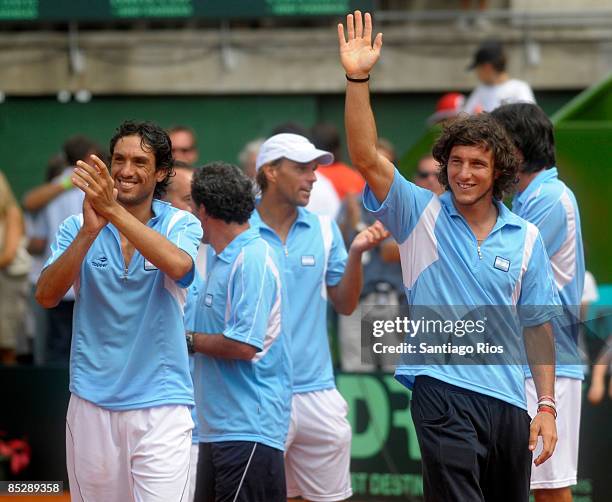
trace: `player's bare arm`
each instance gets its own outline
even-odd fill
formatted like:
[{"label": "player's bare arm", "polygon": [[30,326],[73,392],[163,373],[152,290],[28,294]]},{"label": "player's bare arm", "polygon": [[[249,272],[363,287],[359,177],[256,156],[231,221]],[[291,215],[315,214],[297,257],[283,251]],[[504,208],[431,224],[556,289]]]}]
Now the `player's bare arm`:
[{"label": "player's bare arm", "polygon": [[[368,82],[354,82],[347,80],[345,111],[345,124],[347,135],[347,144],[352,163],[364,177],[377,199],[381,202],[385,199],[393,181],[394,167],[390,161],[378,153],[376,145],[378,139],[375,121],[370,102],[369,87]],[[372,16],[367,12],[363,18],[360,11],[347,15],[346,36],[343,24],[338,24],[339,53],[342,65],[347,76],[352,79],[364,79],[368,77],[379,57],[382,46],[382,33],[377,34],[372,44]]]},{"label": "player's bare arm", "polygon": [[93,208],[90,199],[86,196],[83,202],[83,224],[74,240],[60,257],[42,272],[37,284],[36,299],[44,308],[54,308],[61,300],[76,280],[80,272],[81,265],[89,249],[100,232],[109,221],[98,214]]},{"label": "player's bare arm", "polygon": [[339,284],[335,286],[327,288],[328,295],[336,311],[341,314],[345,315],[349,315],[354,311],[358,304],[363,284],[362,267],[361,261],[363,253],[374,248],[388,237],[389,233],[379,221],[365,229],[357,235],[351,244],[349,251],[345,272]]},{"label": "player's bare arm", "polygon": [[[555,349],[552,328],[549,322],[537,326],[525,328],[524,333],[526,351],[538,398],[545,396],[554,397],[555,379]],[[557,442],[557,434],[555,416],[545,412],[538,412],[532,421],[530,427],[529,450],[535,450],[538,436],[542,436],[543,444],[543,450],[534,462],[537,467],[552,456]]]},{"label": "player's bare arm", "polygon": [[134,246],[149,261],[174,280],[178,280],[185,276],[193,267],[193,263],[188,254],[181,250],[162,235],[149,227],[129,212],[117,202],[114,182],[104,162],[96,156],[91,155],[95,168],[81,161],[77,162],[78,168],[73,179],[74,184],[85,193],[96,213],[111,222]]},{"label": "player's bare arm", "polygon": [[227,338],[222,334],[211,334],[193,333],[193,342],[194,352],[206,354],[212,357],[216,357],[228,359],[251,360],[255,357],[257,350],[254,346]]}]

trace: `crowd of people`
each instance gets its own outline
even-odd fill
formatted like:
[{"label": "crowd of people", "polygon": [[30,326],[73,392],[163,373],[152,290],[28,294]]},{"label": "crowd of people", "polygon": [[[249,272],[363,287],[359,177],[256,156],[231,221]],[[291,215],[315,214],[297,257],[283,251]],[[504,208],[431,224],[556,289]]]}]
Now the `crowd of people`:
[{"label": "crowd of people", "polygon": [[[382,49],[382,35],[373,36],[371,17],[357,12],[338,28],[341,62],[347,78],[345,119],[350,165],[342,160],[342,136],[331,124],[318,124],[309,130],[296,123],[280,124],[269,136],[248,142],[239,156],[240,166],[217,161],[200,166],[196,134],[184,125],[165,130],[150,122],[123,122],[111,139],[108,157],[98,144],[81,135],[67,139],[60,155],[50,158],[45,183],[25,193],[20,207],[0,172],[0,354],[5,365],[30,352],[36,363],[70,364],[70,398],[66,423],[67,460],[72,500],[212,500],[279,501],[298,497],[313,501],[343,500],[351,496],[350,465],[351,430],[345,401],[336,388],[328,331],[328,316],[337,315],[340,367],[346,371],[395,371],[396,378],[412,392],[411,411],[422,456],[425,500],[528,500],[531,487],[539,500],[571,500],[570,487],[576,483],[583,368],[577,355],[581,302],[598,298],[585,269],[578,204],[570,188],[558,178],[552,125],[525,84],[508,78],[501,46],[489,43],[476,53],[473,65],[483,83],[466,101],[454,99],[468,115],[440,114],[444,128],[431,153],[420,158],[411,182],[398,171],[394,145],[378,136],[367,83]],[[360,308],[367,305],[440,306],[512,306],[523,310],[503,340],[512,349],[525,346],[526,364],[421,365],[385,357],[364,363]],[[599,370],[588,398],[601,401],[603,378]],[[502,201],[515,190],[511,211]]]}]

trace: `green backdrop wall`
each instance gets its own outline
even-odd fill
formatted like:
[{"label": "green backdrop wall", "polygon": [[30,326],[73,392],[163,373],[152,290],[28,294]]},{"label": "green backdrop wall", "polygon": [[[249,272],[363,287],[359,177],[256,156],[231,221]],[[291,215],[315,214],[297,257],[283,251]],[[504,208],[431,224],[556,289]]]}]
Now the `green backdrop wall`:
[{"label": "green backdrop wall", "polygon": [[[329,121],[338,125],[343,132],[344,95],[265,95],[261,96],[115,97],[96,97],[86,105],[74,101],[61,105],[55,97],[29,98],[8,98],[0,107],[0,169],[5,172],[16,194],[20,196],[29,188],[42,181],[47,159],[60,148],[65,138],[76,133],[88,134],[105,146],[118,124],[125,119],[152,120],[165,127],[182,124],[193,127],[199,137],[200,161],[221,160],[236,162],[241,147],[249,140],[266,135],[279,123],[291,120],[300,122],[308,127],[319,121]],[[400,155],[425,131],[425,120],[433,111],[439,94],[380,94],[373,97],[380,135],[389,139],[395,144]],[[540,93],[536,98],[548,113],[553,113],[573,96],[575,92]]]}]

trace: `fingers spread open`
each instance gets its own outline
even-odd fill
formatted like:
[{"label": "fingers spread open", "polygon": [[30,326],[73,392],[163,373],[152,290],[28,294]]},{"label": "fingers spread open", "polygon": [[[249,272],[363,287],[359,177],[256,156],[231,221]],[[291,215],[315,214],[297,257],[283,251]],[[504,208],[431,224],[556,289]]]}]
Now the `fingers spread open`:
[{"label": "fingers spread open", "polygon": [[370,13],[365,13],[365,26],[363,36],[369,43],[371,42],[372,32],[372,19]]},{"label": "fingers spread open", "polygon": [[338,23],[338,38],[340,47],[346,45],[346,40],[344,32],[344,27],[342,23]]},{"label": "fingers spread open", "polygon": [[356,38],[362,38],[363,36],[363,24],[362,15],[360,11],[356,10],[354,14],[355,24],[355,34]]},{"label": "fingers spread open", "polygon": [[355,38],[355,29],[353,16],[354,15],[351,14],[347,15],[347,26],[348,40],[349,42]]}]

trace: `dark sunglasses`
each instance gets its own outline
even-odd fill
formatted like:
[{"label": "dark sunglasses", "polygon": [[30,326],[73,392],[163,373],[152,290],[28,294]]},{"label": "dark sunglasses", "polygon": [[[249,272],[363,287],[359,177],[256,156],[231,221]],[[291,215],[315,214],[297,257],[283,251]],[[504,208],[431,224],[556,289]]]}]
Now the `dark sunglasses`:
[{"label": "dark sunglasses", "polygon": [[417,177],[421,179],[425,179],[432,176],[438,177],[438,173],[436,172],[429,172],[417,171],[416,173]]},{"label": "dark sunglasses", "polygon": [[196,148],[192,146],[190,147],[174,147],[172,148],[172,152],[185,153],[187,153],[192,151]]}]

